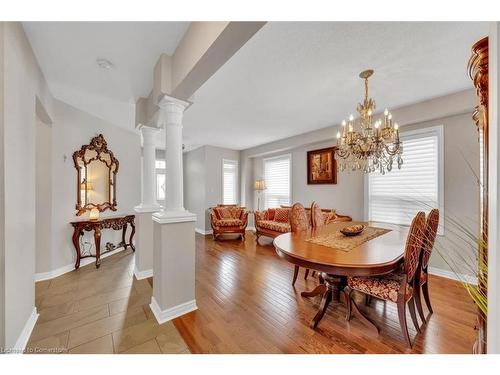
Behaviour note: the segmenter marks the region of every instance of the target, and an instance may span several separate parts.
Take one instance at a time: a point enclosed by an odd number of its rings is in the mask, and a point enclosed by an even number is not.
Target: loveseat
[[[262,211],[255,211],[254,215],[256,232],[256,239],[258,242],[259,236],[264,236],[273,238],[283,233],[286,233],[291,231],[289,218],[291,206],[282,206],[278,208],[272,208]],[[322,211],[326,224],[333,222],[348,221],[352,221],[352,217],[338,214],[332,209],[322,209]],[[310,223],[311,213],[310,208],[306,208],[306,212],[308,217]]]

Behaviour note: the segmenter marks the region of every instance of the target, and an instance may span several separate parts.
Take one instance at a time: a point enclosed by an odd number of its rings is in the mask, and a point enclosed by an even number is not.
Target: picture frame
[[[307,154],[307,184],[337,184],[337,168],[335,156],[336,147],[329,147],[320,149],[308,151]]]

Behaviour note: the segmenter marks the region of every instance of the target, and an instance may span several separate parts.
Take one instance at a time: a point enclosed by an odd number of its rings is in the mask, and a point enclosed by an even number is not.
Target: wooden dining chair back
[[[421,300],[421,293],[423,294],[428,310],[432,315],[433,311],[430,300],[428,285],[429,278],[428,273],[429,260],[432,252],[437,234],[439,222],[439,209],[432,209],[427,216],[426,221],[422,244],[422,248],[420,258],[420,271],[417,275],[417,279],[415,283],[414,297],[416,306],[420,317],[423,323],[425,323],[426,319],[424,315]]]
[[[425,226],[425,213],[419,212],[413,219],[409,229],[405,247],[403,269],[380,277],[348,277],[344,293],[346,297],[348,310],[347,311],[346,319],[350,320],[353,309],[357,314],[361,314],[351,296],[352,291],[355,290],[375,297],[383,300],[395,302],[398,308],[398,314],[402,332],[408,347],[412,346],[408,331],[406,316],[406,307],[408,303],[409,312],[417,332],[420,332],[413,299],[414,295],[414,288],[417,272],[420,272],[420,256]]]
[[[321,227],[325,225],[325,219],[322,211],[319,205],[314,201],[313,200],[311,207],[311,222],[312,228],[317,228]]]
[[[303,205],[299,203],[295,203],[291,208],[290,217],[290,222],[291,232],[294,233],[304,231],[310,228],[308,216],[305,209]],[[298,275],[300,267],[296,264],[294,267],[294,272],[292,282],[292,286],[295,285]],[[307,279],[309,272],[306,268],[304,279]]]
[[[419,211],[413,220],[409,230],[405,248],[404,263],[404,271],[406,275],[408,284],[412,285],[416,274],[420,264],[420,257],[424,235],[425,227],[425,213]]]
[[[427,271],[430,258],[434,245],[437,234],[439,222],[439,209],[432,209],[427,216],[425,229],[423,241],[422,246],[422,269]]]
[[[291,232],[294,233],[302,231],[309,229],[309,222],[307,214],[305,209],[303,205],[299,203],[295,203],[291,208],[290,217],[290,224]]]

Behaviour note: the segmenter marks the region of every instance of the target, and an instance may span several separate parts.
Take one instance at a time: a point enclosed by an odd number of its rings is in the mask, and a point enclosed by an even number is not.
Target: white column
[[[195,220],[195,215],[185,210],[183,203],[183,166],[182,143],[182,122],[184,110],[188,107],[189,103],[185,101],[164,95],[158,103],[159,108],[159,122],[165,123],[165,142],[166,176],[166,197],[164,210],[153,216],[162,221],[173,219],[176,223],[184,217],[186,221]]]
[[[155,151],[155,138],[159,133],[159,129],[154,127],[141,126],[140,130],[142,134],[143,142],[142,177],[142,189],[141,202],[138,206],[134,207],[136,214],[136,234],[135,247],[136,245],[134,274],[137,279],[141,279],[153,276],[153,228],[152,213],[159,211],[161,207],[157,202],[156,198],[155,179],[155,162],[156,158]]]
[[[190,103],[165,95],[160,98],[158,120],[165,124],[166,144],[166,202],[164,210],[153,214],[154,228],[153,294],[150,306],[157,320],[160,324],[197,309],[195,297],[195,235],[194,224],[197,216],[185,210],[183,203],[183,166],[182,143],[182,120],[184,111]]]

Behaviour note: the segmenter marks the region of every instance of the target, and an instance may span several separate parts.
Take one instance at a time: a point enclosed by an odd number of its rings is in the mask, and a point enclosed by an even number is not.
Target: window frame
[[[292,205],[293,201],[293,190],[292,186],[293,178],[292,172],[293,170],[292,166],[293,160],[291,153],[282,154],[270,157],[264,158],[262,160],[262,174],[267,187],[268,183],[266,178],[265,169],[265,162],[279,159],[288,158],[289,162],[289,190],[288,194],[289,198],[289,205]],[[264,210],[268,209],[266,202],[267,202],[267,188],[264,192],[263,197]]]
[[[221,172],[221,200],[222,204],[234,204],[239,205],[239,196],[238,192],[239,188],[239,161],[237,160],[224,158],[222,159]],[[236,166],[234,191],[235,201],[234,203],[225,203],[224,198],[224,167],[226,163],[232,163]]]
[[[439,211],[439,218],[438,235],[442,236],[445,232],[444,213],[444,125],[438,125],[409,130],[400,129],[400,139],[402,140],[404,148],[404,141],[410,139],[422,138],[426,136],[435,135],[437,136],[438,160],[438,201],[437,203]],[[364,220],[368,221],[370,217],[369,206],[369,192],[370,188],[369,183],[370,178],[368,174],[365,174],[364,179]],[[391,224],[406,226],[402,224],[393,223]],[[403,161],[404,159],[404,149],[403,150]],[[403,163],[403,169],[405,164]]]
[[[155,158],[155,173],[154,177],[155,189],[155,196],[157,203],[163,206],[164,206],[166,200],[166,196],[167,192],[166,191],[166,186],[165,189],[165,199],[161,200],[160,198],[159,200],[158,189],[158,175],[161,174],[165,175],[165,185],[166,183],[166,163],[164,159],[161,159]],[[165,168],[157,168],[157,161],[163,161],[165,164]]]

